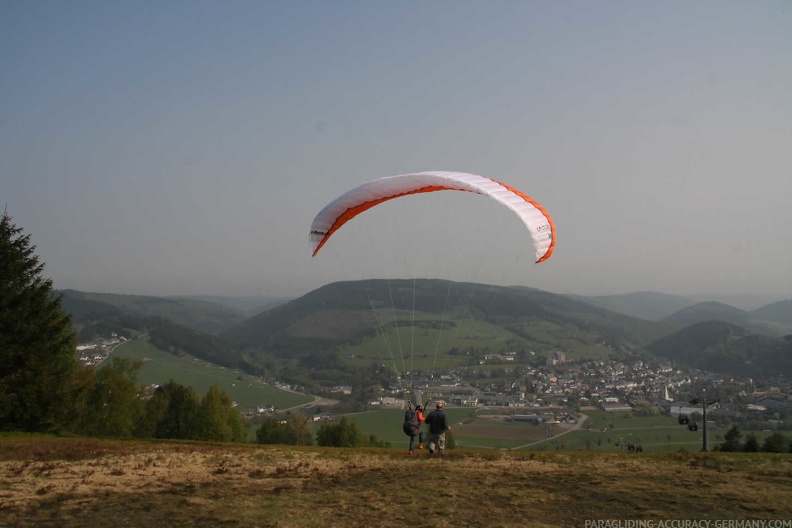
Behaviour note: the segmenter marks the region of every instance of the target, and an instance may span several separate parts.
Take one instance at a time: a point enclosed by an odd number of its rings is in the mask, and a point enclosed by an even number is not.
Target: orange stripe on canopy
[[[490,179],[495,182],[514,193],[533,205],[535,207],[546,217],[551,227],[552,238],[551,243],[545,254],[535,262],[538,263],[545,261],[552,255],[556,241],[555,232],[555,227],[553,219],[543,206],[527,195],[517,189],[495,179]]]
[[[415,194],[432,192],[446,190],[458,190],[450,187],[440,186],[429,186],[402,193],[400,193],[374,200],[362,203],[354,207],[348,209],[338,216],[331,227],[323,237],[311,256],[315,256],[331,236],[346,223],[358,215],[377,205],[390,200],[401,197]]]

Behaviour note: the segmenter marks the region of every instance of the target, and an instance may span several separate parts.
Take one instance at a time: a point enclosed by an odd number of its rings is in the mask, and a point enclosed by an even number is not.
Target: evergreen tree
[[[265,444],[288,444],[288,431],[285,423],[279,423],[279,420],[273,417],[267,417],[262,423],[260,427],[256,432],[256,439],[258,443]]]
[[[200,429],[198,424],[200,416],[200,399],[192,388],[181,385],[173,381],[169,381],[168,383],[157,388],[154,395],[146,404],[146,414],[141,432],[145,436],[152,436],[156,438],[183,439],[195,439]]]
[[[757,452],[760,450],[758,440],[754,434],[751,434],[746,437],[746,440],[743,446],[743,452]]]
[[[762,445],[761,451],[765,452],[780,453],[786,453],[789,449],[788,445],[789,441],[786,436],[785,436],[779,432],[775,432],[769,436],[766,437]]]
[[[34,253],[35,247],[30,244],[30,235],[23,235],[22,230],[14,224],[5,210],[0,223],[0,428],[7,430],[46,431],[62,426],[65,405],[71,400],[72,376],[77,369],[76,340],[69,316],[62,310],[59,297],[53,296],[52,281],[42,277],[44,265]]]
[[[724,436],[724,442],[720,445],[719,449],[722,451],[731,452],[738,452],[743,450],[743,446],[740,440],[742,434],[737,426],[733,426]]]
[[[142,415],[134,431],[134,437],[151,438],[155,437],[158,425],[165,417],[169,404],[170,399],[167,393],[158,387],[145,401]]]

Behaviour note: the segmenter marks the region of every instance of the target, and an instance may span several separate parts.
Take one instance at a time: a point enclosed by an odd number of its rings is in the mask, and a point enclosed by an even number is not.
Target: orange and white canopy
[[[310,248],[314,257],[332,235],[348,221],[365,211],[383,202],[408,195],[447,190],[467,191],[487,196],[501,203],[513,211],[524,223],[529,230],[535,252],[537,263],[548,259],[553,252],[555,244],[555,228],[552,218],[540,204],[522,192],[499,181],[474,174],[455,172],[430,171],[386,177],[364,183],[346,192],[326,205],[317,215],[313,221],[310,231]]]

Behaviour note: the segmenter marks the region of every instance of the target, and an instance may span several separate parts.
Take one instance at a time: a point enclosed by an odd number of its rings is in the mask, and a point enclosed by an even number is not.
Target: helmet
[[[421,405],[416,405],[414,410],[421,411],[423,410]]]

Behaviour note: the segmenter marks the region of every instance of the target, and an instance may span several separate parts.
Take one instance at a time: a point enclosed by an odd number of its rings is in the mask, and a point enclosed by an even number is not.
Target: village
[[[792,429],[792,381],[758,384],[752,379],[740,379],[706,371],[681,369],[661,360],[643,361],[568,361],[563,352],[554,352],[543,366],[533,367],[514,364],[513,354],[494,354],[486,357],[485,362],[504,366],[496,382],[470,383],[472,367],[464,367],[440,374],[421,372],[410,378],[412,390],[406,399],[420,403],[421,399],[444,402],[451,407],[472,407],[502,410],[516,419],[540,424],[548,421],[571,420],[575,412],[587,409],[597,409],[609,412],[628,412],[640,415],[664,414],[674,416],[696,416],[702,413],[701,405],[690,404],[691,400],[714,400],[708,409],[708,425],[713,428],[728,427],[737,422],[765,423],[767,428]],[[406,398],[395,397],[401,389],[393,385],[387,395],[370,402],[370,406],[403,406]],[[351,391],[353,387],[337,387],[336,390]]]
[[[759,383],[749,378],[739,379],[710,372],[676,368],[669,362],[657,359],[624,361],[570,361],[561,350],[548,355],[542,366],[518,365],[514,353],[487,354],[481,363],[489,366],[493,381],[472,383],[478,374],[475,366],[466,366],[443,372],[424,371],[409,373],[389,387],[382,389],[379,397],[368,402],[368,408],[401,408],[424,401],[442,401],[451,407],[466,407],[496,410],[512,419],[539,424],[558,421],[572,421],[580,410],[597,409],[609,412],[629,412],[641,415],[662,414],[700,417],[701,407],[689,404],[692,399],[710,398],[715,400],[708,410],[708,425],[713,428],[728,427],[735,423],[752,423],[763,427],[783,430],[792,428],[792,382]],[[78,361],[83,365],[99,365],[127,338],[112,334],[92,342],[77,346]],[[267,403],[245,412],[248,417],[277,413],[278,409]],[[331,396],[351,396],[354,387],[340,384],[330,389]],[[269,384],[287,390],[300,390],[280,380],[266,380]],[[334,420],[333,414],[326,410],[310,418],[315,421]]]

